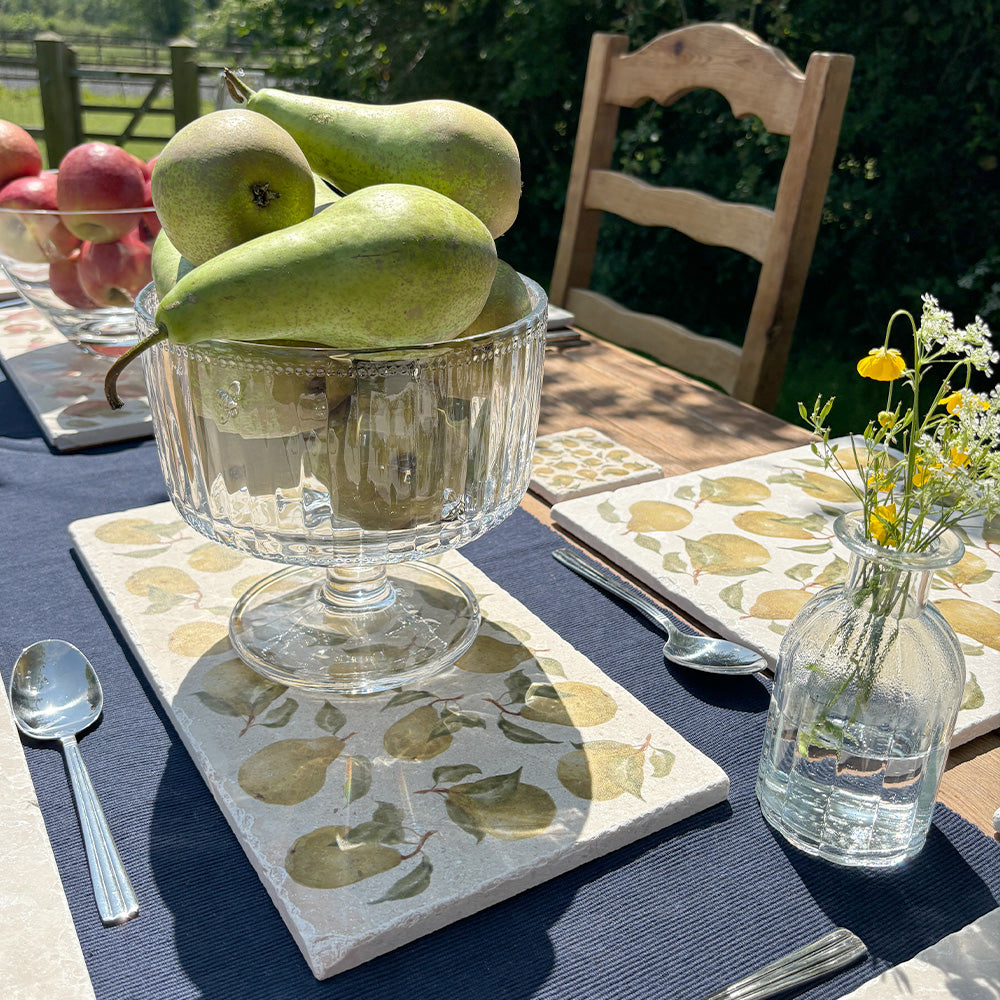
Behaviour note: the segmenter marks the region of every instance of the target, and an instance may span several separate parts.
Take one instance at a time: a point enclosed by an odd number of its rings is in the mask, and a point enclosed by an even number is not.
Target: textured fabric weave
[[[0,667],[5,685],[21,648],[45,636],[69,639],[91,657],[107,695],[104,718],[80,744],[140,902],[140,917],[121,927],[102,928],[94,906],[82,843],[61,754],[51,746],[26,746],[26,753],[98,1000],[224,1000],[340,998],[355,1000],[428,1000],[488,996],[493,1000],[608,998],[696,998],[836,926],[846,925],[866,940],[873,958],[800,995],[832,999],[999,905],[1000,846],[939,805],[928,845],[915,861],[889,873],[849,872],[809,858],[785,846],[764,823],[752,793],[769,694],[761,678],[714,678],[663,665],[661,638],[637,616],[555,562],[549,552],[565,541],[521,511],[462,552],[729,773],[730,801],[328,981],[317,983],[191,761],[75,559],[65,526],[74,519],[161,502],[166,496],[153,441],[67,454],[51,453],[10,382],[0,381]]]

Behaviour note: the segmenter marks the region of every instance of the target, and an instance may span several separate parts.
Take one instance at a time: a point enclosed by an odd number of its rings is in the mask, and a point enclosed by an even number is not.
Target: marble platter
[[[184,523],[169,503],[74,522],[69,529],[79,555],[316,977],[322,980],[726,800],[729,784],[724,772],[455,551],[439,559],[476,592],[485,616],[478,638],[457,666],[417,688],[357,699],[324,699],[263,681],[236,657],[228,640],[228,617],[236,595],[276,567],[207,541]]]
[[[556,504],[552,509],[553,520],[697,621],[721,635],[756,647],[774,666],[782,636],[797,611],[819,588],[843,580],[848,552],[833,533],[832,523],[839,514],[857,508],[858,502],[850,490],[806,446]],[[967,524],[961,533],[967,552],[960,563],[935,575],[931,598],[956,630],[966,656],[967,684],[952,743],[954,747],[1000,726],[1000,610],[996,603],[1000,573],[1000,524]]]
[[[0,364],[37,420],[46,439],[53,448],[63,451],[153,436],[153,428],[140,367],[137,363],[126,370],[119,382],[119,391],[126,404],[122,409],[112,410],[105,400],[103,384],[109,362],[81,351],[56,330],[31,306],[7,306],[0,313]]]

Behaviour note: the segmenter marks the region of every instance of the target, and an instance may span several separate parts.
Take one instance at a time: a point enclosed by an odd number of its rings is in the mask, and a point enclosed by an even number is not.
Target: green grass
[[[39,91],[35,89],[11,89],[0,86],[0,119],[14,122],[30,129],[41,129],[43,120]],[[143,136],[151,136],[155,138],[131,140],[124,145],[128,151],[147,160],[158,154],[174,131],[173,117],[168,115],[152,115],[142,118],[137,131]],[[141,103],[141,97],[121,98],[122,113],[84,111],[84,129],[87,134],[122,134],[133,112]],[[109,104],[118,103],[114,98],[83,92],[82,104]],[[35,136],[47,165],[53,167],[58,165],[49,163],[44,138]],[[171,108],[170,97],[154,101],[154,107]],[[203,113],[212,110],[212,102],[205,102]]]

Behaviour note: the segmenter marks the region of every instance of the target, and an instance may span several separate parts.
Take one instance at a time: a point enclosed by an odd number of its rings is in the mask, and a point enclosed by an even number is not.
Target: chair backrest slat
[[[578,313],[578,325],[610,340],[640,349],[673,367],[712,381],[739,398],[771,411],[777,401],[829,183],[854,61],[850,55],[813,52],[803,73],[781,52],[734,24],[695,24],[666,33],[629,54],[627,36],[603,33],[593,35],[562,227],[550,289],[551,302],[571,309],[570,296],[590,287],[602,216],[609,212],[639,225],[672,228],[701,243],[731,248],[761,263],[757,289],[741,346],[701,336],[672,322],[609,306],[610,299],[584,297],[587,321]],[[706,87],[724,95],[735,116],[757,115],[768,131],[790,137],[774,207],[722,201],[701,192],[655,185],[611,169],[621,109],[654,100],[666,106],[684,94]]]

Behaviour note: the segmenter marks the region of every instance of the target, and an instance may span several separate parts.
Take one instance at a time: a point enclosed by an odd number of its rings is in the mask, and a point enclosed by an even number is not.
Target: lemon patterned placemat
[[[208,541],[185,524],[169,503],[75,522],[69,527],[77,551],[318,979],[345,970],[706,808],[729,795],[725,773],[455,551],[439,559],[476,592],[485,616],[479,635],[458,666],[416,687],[364,698],[326,700],[267,682],[235,658],[226,626],[235,596],[276,567]]]
[[[601,432],[588,426],[539,436],[536,441],[529,489],[551,503],[614,489],[663,477],[662,468],[655,462],[618,443]]]
[[[852,492],[814,456],[809,445],[597,496],[567,501],[552,508],[553,520],[694,618],[724,636],[755,646],[775,664],[781,637],[796,612],[819,588],[843,580],[848,553],[832,532],[834,517],[859,505]],[[964,701],[957,720],[953,746],[969,740],[1000,725],[1000,524],[967,528],[961,533],[967,549],[962,562],[935,575],[932,598],[958,634],[965,654],[968,679]],[[850,455],[846,440],[840,454]]]
[[[69,342],[31,306],[5,308],[0,314],[0,362],[39,424],[48,442],[57,450],[71,450],[96,445],[152,436],[153,432],[140,366],[135,365],[126,370],[119,382],[119,390],[126,404],[121,410],[112,410],[106,402],[103,385],[109,362],[85,353]]]

